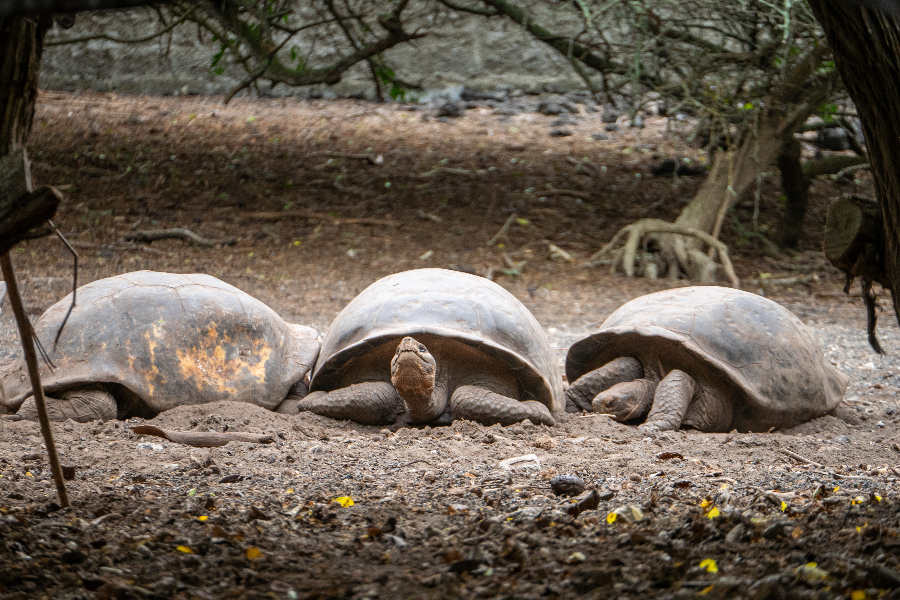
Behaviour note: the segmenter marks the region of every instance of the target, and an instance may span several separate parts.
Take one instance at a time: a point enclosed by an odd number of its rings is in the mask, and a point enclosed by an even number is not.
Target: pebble
[[[585,483],[581,478],[570,474],[561,474],[553,477],[550,481],[551,491],[558,496],[576,496],[584,492],[585,488]]]

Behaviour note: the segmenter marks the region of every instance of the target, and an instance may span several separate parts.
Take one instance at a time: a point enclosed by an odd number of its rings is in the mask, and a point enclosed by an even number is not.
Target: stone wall
[[[418,0],[420,12],[414,15],[407,30],[421,29],[428,32],[427,37],[394,48],[385,53],[387,61],[404,80],[419,83],[431,93],[452,95],[464,86],[487,89],[508,87],[562,91],[583,85],[563,57],[547,46],[536,41],[509,20],[461,14],[438,8],[428,0]],[[161,94],[186,93],[215,94],[227,92],[246,75],[242,70],[230,66],[221,76],[214,75],[209,67],[218,46],[207,33],[200,35],[195,25],[185,25],[166,35],[145,42],[125,44],[99,39],[72,44],[47,46],[40,83],[44,89],[88,88],[101,91]],[[147,8],[129,11],[81,14],[72,29],[51,31],[47,42],[103,34],[120,39],[142,38],[162,27],[155,12]],[[371,95],[373,88],[368,69],[357,65],[336,86],[290,89],[280,85],[272,92],[278,95],[342,95],[361,92]],[[572,12],[546,9],[542,17],[555,27],[568,28],[565,21]]]

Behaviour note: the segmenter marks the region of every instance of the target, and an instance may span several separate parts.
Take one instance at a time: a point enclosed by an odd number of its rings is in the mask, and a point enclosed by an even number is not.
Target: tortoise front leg
[[[510,425],[528,419],[536,424],[542,424],[553,426],[555,422],[548,408],[539,402],[535,401],[519,401],[481,387],[472,385],[465,385],[457,388],[453,393],[450,400],[450,405],[454,418],[473,420],[488,426],[498,423],[502,425]]]
[[[683,371],[674,368],[662,380],[657,387],[654,398],[652,407],[645,423],[639,426],[640,431],[653,432],[679,429],[695,394],[699,387],[693,378]]]
[[[399,415],[405,412],[405,405],[393,386],[387,382],[373,382],[360,383],[329,392],[318,391],[310,394],[298,402],[298,411],[309,411],[327,417],[337,419],[348,419],[365,425],[384,425],[393,423]]]
[[[107,421],[117,419],[117,404],[114,398],[102,385],[97,384],[69,389],[58,394],[60,398],[45,397],[49,420],[59,422],[71,419],[77,422],[84,423],[95,420]],[[38,421],[36,402],[32,395],[21,406],[17,412],[24,420]]]
[[[606,390],[619,383],[631,381],[643,377],[644,373],[641,363],[636,359],[629,357],[622,357],[609,362],[603,366],[585,374],[572,383],[566,393],[566,412],[592,411],[592,400],[601,392]]]

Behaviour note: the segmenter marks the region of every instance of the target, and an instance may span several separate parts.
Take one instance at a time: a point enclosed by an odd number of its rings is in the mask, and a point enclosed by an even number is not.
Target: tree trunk
[[[30,173],[24,149],[32,125],[44,36],[52,22],[49,16],[0,19],[0,235],[0,254],[7,252],[12,246],[28,236],[28,230],[42,224],[54,214],[59,201],[58,193],[49,188],[32,193]]]
[[[887,286],[896,300],[900,294],[900,165],[900,45],[900,16],[895,16],[859,5],[831,0],[810,0],[810,6],[825,32],[833,52],[836,66],[851,97],[855,103],[862,123],[875,186],[876,198],[882,218],[883,240],[883,269]],[[900,321],[900,312],[895,301],[894,306],[895,314]]]
[[[798,141],[793,136],[785,144],[777,160],[777,165],[781,174],[781,186],[786,198],[785,215],[780,221],[777,233],[777,242],[781,247],[796,249],[798,245],[807,208],[808,191],[811,181],[805,175],[801,159],[801,147]]]
[[[50,16],[29,18],[12,18],[0,19],[0,157],[10,154],[16,149],[24,147],[32,125],[44,36],[51,23]]]
[[[781,81],[760,104],[756,122],[749,126],[736,150],[717,152],[710,173],[695,196],[669,228],[661,228],[653,218],[639,221],[620,230],[610,243],[590,257],[586,264],[620,263],[628,276],[635,273],[635,248],[651,239],[657,252],[652,258],[642,257],[640,271],[649,276],[664,272],[669,278],[684,275],[710,284],[715,279],[717,266],[712,259],[717,251],[723,267],[728,271],[727,249],[717,241],[727,210],[748,189],[756,182],[760,170],[765,169],[779,156],[786,141],[792,141],[794,133],[821,104],[833,95],[839,83],[837,72],[822,72],[820,66],[829,49],[822,44],[798,59],[783,75]],[[615,249],[617,243],[627,237],[623,248]],[[684,233],[674,233],[671,226],[680,228]],[[700,251],[704,245],[710,248],[708,253]],[[714,248],[708,242],[709,238],[716,243]]]

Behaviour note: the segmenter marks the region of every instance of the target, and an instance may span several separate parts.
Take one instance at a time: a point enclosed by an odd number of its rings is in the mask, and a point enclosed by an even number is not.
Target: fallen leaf
[[[717,573],[718,569],[716,561],[708,558],[700,562],[699,566],[705,570],[710,573]]]

